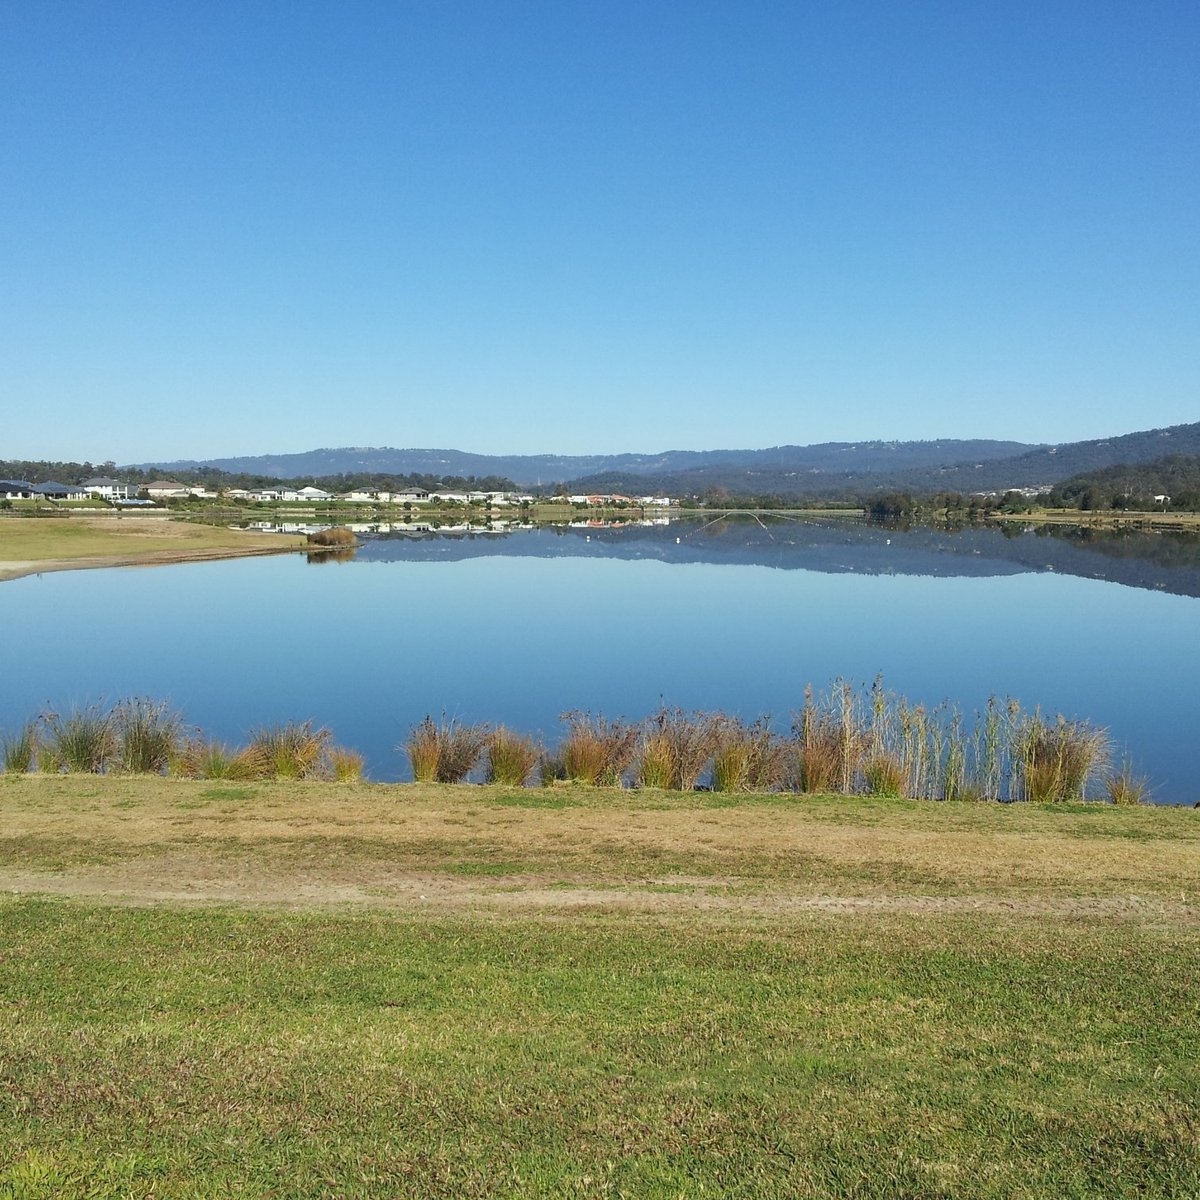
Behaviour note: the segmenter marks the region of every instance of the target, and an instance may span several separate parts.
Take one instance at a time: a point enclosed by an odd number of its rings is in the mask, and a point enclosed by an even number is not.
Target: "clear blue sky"
[[[0,458],[170,459],[354,445],[449,446],[480,452],[611,452],[940,436],[1072,440],[1200,419],[1200,6],[1193,0],[895,3],[428,0],[308,3],[14,0],[0,8]]]

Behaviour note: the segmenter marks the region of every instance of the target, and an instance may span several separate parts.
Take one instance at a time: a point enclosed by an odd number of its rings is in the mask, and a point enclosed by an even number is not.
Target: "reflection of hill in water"
[[[761,524],[751,519],[676,521],[667,526],[630,526],[610,529],[549,527],[500,533],[406,534],[369,537],[357,555],[357,562],[404,561],[455,561],[491,555],[535,557],[596,557],[680,563],[751,565],[832,573],[950,577],[983,577],[1049,571],[1200,598],[1200,535],[1041,528],[1037,532],[989,527],[952,531],[921,527],[901,531],[849,520],[798,520],[774,517]]]

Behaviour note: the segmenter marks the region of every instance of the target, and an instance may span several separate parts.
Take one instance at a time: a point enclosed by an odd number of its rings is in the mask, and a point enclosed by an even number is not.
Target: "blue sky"
[[[647,451],[881,438],[994,437],[1060,442],[1200,419],[1200,5],[1188,2],[889,3],[418,2],[38,3],[0,7],[0,458],[172,459],[354,445],[447,446],[487,453]]]

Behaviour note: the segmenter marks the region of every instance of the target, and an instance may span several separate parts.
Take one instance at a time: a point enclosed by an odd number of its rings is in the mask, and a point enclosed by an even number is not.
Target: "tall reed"
[[[795,736],[797,779],[800,790],[807,793],[852,792],[856,778],[862,738],[851,688],[847,682],[839,681],[831,695],[818,696],[810,684],[806,686],[804,705],[793,723],[793,732]]]

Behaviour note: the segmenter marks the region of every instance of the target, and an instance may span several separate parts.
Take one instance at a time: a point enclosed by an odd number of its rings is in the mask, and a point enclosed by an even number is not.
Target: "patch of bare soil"
[[[521,875],[478,879],[428,872],[358,868],[340,878],[337,872],[295,871],[285,874],[220,868],[207,859],[190,861],[173,855],[107,867],[92,866],[55,872],[0,870],[0,892],[16,895],[52,895],[134,906],[170,903],[304,909],[347,906],[439,914],[463,913],[556,914],[604,911],[715,922],[777,920],[812,914],[859,916],[899,914],[928,917],[979,914],[1024,918],[1099,919],[1175,925],[1200,925],[1200,907],[1182,896],[1177,900],[1136,896],[1016,898],[984,893],[952,896],[889,894],[851,896],[783,890],[745,891],[739,878],[669,876],[626,884],[610,884],[596,879]]]

